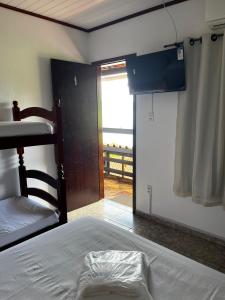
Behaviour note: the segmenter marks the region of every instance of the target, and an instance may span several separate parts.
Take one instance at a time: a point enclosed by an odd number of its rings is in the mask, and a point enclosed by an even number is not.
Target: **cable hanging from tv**
[[[174,17],[169,10],[166,5],[166,4],[165,0],[163,0],[163,3],[164,9],[168,15],[172,23],[173,28],[175,33],[175,42],[177,45],[178,37],[178,32],[176,24]]]

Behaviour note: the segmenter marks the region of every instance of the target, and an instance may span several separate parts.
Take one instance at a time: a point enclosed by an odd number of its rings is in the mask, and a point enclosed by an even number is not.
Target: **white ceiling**
[[[0,0],[0,2],[6,4],[32,12],[56,19],[62,21],[88,29],[102,24],[128,15],[163,3],[163,0]]]

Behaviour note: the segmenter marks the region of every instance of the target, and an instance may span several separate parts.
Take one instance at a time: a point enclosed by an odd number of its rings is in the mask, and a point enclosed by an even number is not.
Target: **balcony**
[[[122,145],[115,143],[115,139],[109,144],[104,143],[104,171],[105,177],[116,177],[125,181],[132,181],[133,177],[133,151],[131,147],[131,142],[130,145]],[[105,143],[104,134],[113,134],[115,137],[119,135],[129,135],[132,137],[133,133],[132,129],[105,128],[103,129],[103,140]]]

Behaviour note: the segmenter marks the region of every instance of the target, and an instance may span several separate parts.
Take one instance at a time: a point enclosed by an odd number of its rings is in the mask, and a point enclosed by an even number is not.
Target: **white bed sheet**
[[[3,246],[26,236],[44,228],[51,225],[55,224],[59,221],[58,216],[54,210],[39,202],[38,201],[23,197],[11,197],[0,201],[0,246]]]
[[[221,300],[225,299],[225,275],[191,260],[141,237],[110,224],[90,217],[87,217],[59,227],[0,253],[0,299],[3,300],[54,300],[62,300],[75,299],[77,291],[77,282],[82,266],[82,262],[85,255],[91,251],[96,251],[112,249],[115,250],[133,250],[142,251],[146,253],[150,261],[150,274],[149,287],[154,300]]]
[[[53,127],[50,123],[44,122],[38,122],[18,121],[13,121],[11,122],[0,122],[0,137],[22,136],[35,135],[49,134],[53,134]]]

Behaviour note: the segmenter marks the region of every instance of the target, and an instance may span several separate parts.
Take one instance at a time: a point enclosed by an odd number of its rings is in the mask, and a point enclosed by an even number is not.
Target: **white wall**
[[[14,12],[0,7],[0,120],[9,120],[11,117],[11,106],[14,99],[18,100],[22,108],[29,106],[40,106],[50,109],[52,105],[51,78],[50,69],[50,58],[55,58],[83,62],[87,60],[88,37],[85,33],[33,17]],[[0,199],[14,194],[18,192],[18,181],[16,169],[18,165],[14,150],[0,151]],[[54,174],[53,151],[52,146],[29,148],[25,149],[25,163],[29,167],[45,170],[50,169],[50,173]]]
[[[167,93],[163,94],[155,94],[154,99],[155,121],[153,122],[148,120],[148,113],[151,108],[151,95],[138,96],[137,101],[137,209],[145,213],[150,213],[150,204],[146,186],[148,184],[152,185],[153,190],[152,205],[152,213],[196,228],[203,231],[225,238],[225,213],[222,207],[206,208],[192,202],[190,198],[180,198],[175,196],[172,190],[174,173],[174,163],[175,145],[177,102],[178,100],[177,93]],[[164,10],[160,10],[92,33],[90,37],[90,59],[92,61],[134,53],[141,54],[161,50],[164,44],[174,42],[174,32],[170,19]],[[179,41],[186,37],[197,37],[209,30],[204,21],[204,0],[191,0],[186,2],[169,8],[175,19],[178,31]]]

